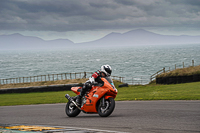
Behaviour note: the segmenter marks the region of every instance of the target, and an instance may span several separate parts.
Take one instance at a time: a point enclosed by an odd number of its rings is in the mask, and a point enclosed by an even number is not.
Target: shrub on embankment
[[[156,79],[156,83],[159,84],[171,84],[182,83],[195,82],[200,81],[200,65],[198,66],[190,67],[178,69],[165,73],[163,73],[157,76]]]

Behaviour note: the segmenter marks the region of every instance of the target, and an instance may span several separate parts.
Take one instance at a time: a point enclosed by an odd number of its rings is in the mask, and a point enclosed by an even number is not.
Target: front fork
[[[102,100],[102,107],[105,107],[105,97],[103,95]]]

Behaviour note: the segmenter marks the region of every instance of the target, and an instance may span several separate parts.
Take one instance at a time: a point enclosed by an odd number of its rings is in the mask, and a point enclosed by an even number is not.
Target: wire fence
[[[78,72],[74,73],[64,73],[56,74],[40,75],[36,76],[22,77],[12,78],[4,79],[0,79],[0,85],[12,84],[25,83],[41,82],[54,81],[72,79],[80,79],[89,78],[93,72]],[[124,77],[114,76],[112,76],[113,79],[118,80],[122,82],[123,82]]]
[[[93,72],[77,72],[75,73],[64,73],[56,74],[40,75],[36,76],[22,77],[12,78],[4,79],[0,79],[0,85],[12,84],[25,83],[43,82],[52,81],[62,80],[73,79],[80,79],[89,78]],[[140,85],[148,84],[150,80],[146,80],[150,78],[146,76],[140,76],[136,77],[128,78],[117,76],[111,76],[112,79],[117,80],[121,82],[126,83],[133,85],[135,85],[142,84]]]
[[[159,74],[170,72],[170,71],[175,70],[179,68],[177,66],[175,63],[174,68],[174,70],[173,68],[173,67],[170,68],[169,66],[168,71],[165,67],[158,71],[152,75],[150,77],[150,82],[156,79],[156,76],[161,75]],[[183,62],[182,61],[182,65],[179,66],[183,66],[180,68],[184,68],[188,66],[185,66],[185,63]],[[192,66],[191,64],[192,67],[196,66],[194,64],[194,60],[192,60]],[[189,67],[190,67],[190,66],[189,66]]]
[[[67,79],[76,79],[89,78],[93,72],[76,72],[72,73],[65,73],[55,74],[41,75],[37,76],[21,77],[16,78],[0,79],[0,85],[10,84],[27,83],[37,82],[48,81],[66,80]],[[150,76],[142,75],[143,76],[130,77],[126,77],[112,76],[111,75],[112,79],[118,80],[124,83],[127,83],[133,85],[143,85],[147,84],[156,79],[156,76],[162,73],[164,73],[170,71],[170,66],[168,71],[164,68],[160,70],[154,74]],[[194,60],[192,60],[192,66],[194,66]],[[183,63],[183,69],[185,66],[183,61]],[[177,69],[176,63],[175,65],[175,69]]]
[[[76,79],[89,78],[91,76],[92,72],[80,72],[76,73],[64,73],[56,74],[40,75],[36,76],[22,77],[12,78],[4,79],[0,79],[0,85],[10,84],[25,83],[39,82],[46,81],[44,82],[49,81],[65,80],[70,79]]]

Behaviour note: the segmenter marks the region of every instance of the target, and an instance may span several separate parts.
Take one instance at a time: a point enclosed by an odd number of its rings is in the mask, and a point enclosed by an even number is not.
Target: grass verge
[[[200,82],[195,82],[193,83],[178,84],[166,85],[158,85],[154,84],[146,85],[142,86],[142,85],[118,88],[118,94],[115,100],[117,101],[132,100],[200,100]],[[24,93],[4,94],[0,94],[0,106],[22,105],[37,104],[43,104],[62,103],[66,103],[67,99],[65,97],[66,92],[72,96],[73,96],[77,95],[71,91],[60,91],[58,92],[46,92],[28,93]],[[115,82],[115,85],[117,86],[121,83],[119,82]]]
[[[193,83],[178,84],[164,85],[158,85],[154,84],[142,86],[132,86],[118,89],[119,92],[117,96],[116,100],[200,100],[200,82],[195,82]]]
[[[188,76],[198,74],[200,74],[200,65],[196,66],[193,66],[185,68],[179,68],[175,70],[164,73],[161,74],[156,77],[163,77],[178,76]]]
[[[0,85],[0,89],[15,88],[31,87],[38,86],[45,86],[52,85],[65,84],[80,83],[84,83],[89,79],[68,79],[66,80],[49,81],[35,82],[28,83],[24,83],[10,84]]]

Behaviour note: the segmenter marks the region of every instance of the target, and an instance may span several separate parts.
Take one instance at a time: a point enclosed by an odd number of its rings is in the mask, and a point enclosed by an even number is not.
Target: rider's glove
[[[90,77],[89,80],[92,84],[95,82],[94,77]]]

